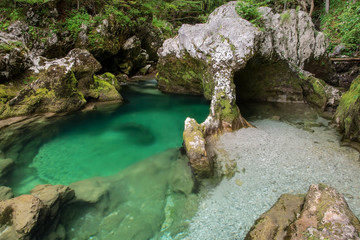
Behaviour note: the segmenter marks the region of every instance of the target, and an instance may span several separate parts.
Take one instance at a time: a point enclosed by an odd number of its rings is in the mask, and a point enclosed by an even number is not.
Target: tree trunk
[[[314,8],[314,0],[312,0],[311,3],[310,11],[309,14],[311,18]],[[328,1],[330,0],[325,0]]]
[[[330,5],[330,1],[329,0],[325,0],[325,10],[327,15],[329,12]]]

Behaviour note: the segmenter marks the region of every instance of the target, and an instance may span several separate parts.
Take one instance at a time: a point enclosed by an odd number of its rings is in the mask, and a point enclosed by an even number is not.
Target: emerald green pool
[[[182,135],[185,117],[190,116],[201,122],[205,119],[208,113],[208,103],[205,99],[195,96],[170,95],[164,94],[157,90],[155,80],[150,80],[127,86],[121,93],[126,100],[125,104],[119,105],[108,105],[98,110],[74,114],[63,118],[50,126],[45,126],[41,131],[57,128],[55,136],[48,140],[39,148],[33,160],[18,166],[11,179],[11,186],[16,194],[28,193],[35,185],[44,183],[68,185],[73,182],[97,176],[110,176],[146,158],[171,148],[180,147],[182,143]]]

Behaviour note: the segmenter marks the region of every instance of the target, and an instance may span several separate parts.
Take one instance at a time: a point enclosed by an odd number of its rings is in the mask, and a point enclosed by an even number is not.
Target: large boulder
[[[0,82],[4,82],[9,81],[17,77],[30,67],[31,63],[30,59],[29,52],[22,39],[16,35],[4,33],[5,32],[0,32]]]
[[[267,85],[262,84],[266,89],[261,93],[269,95],[261,97],[271,101],[292,102],[305,101],[302,90],[302,79],[297,72],[306,73],[303,69],[306,63],[326,56],[326,43],[324,34],[317,32],[308,14],[302,11],[289,10],[281,14],[275,13],[269,8],[263,7],[259,9],[263,16],[264,31],[261,30],[239,16],[236,11],[236,2],[231,2],[216,9],[209,17],[206,24],[184,25],[180,28],[176,37],[165,41],[159,52],[158,74],[159,88],[164,91],[197,94],[203,94],[207,99],[211,99],[211,104],[209,117],[220,122],[219,127],[227,126],[227,130],[236,129],[249,125],[243,121],[239,110],[236,104],[236,97],[234,75],[247,67],[249,60],[261,61],[264,68],[260,68],[260,74],[250,85],[257,86],[259,82],[266,80]],[[273,70],[277,66],[275,74],[266,70]],[[247,77],[247,82],[252,81],[252,77]],[[247,89],[240,84],[237,88]]]
[[[321,184],[317,185],[313,184],[310,187],[305,197],[300,195],[295,195],[283,194],[269,211],[260,216],[248,233],[245,240],[272,239],[289,239],[293,240],[308,239],[332,239],[336,240],[359,239],[360,223],[357,217],[350,210],[343,196],[334,189],[328,186]]]
[[[61,207],[75,197],[75,191],[66,186],[60,185],[54,185],[46,184],[44,185],[38,185],[31,190],[31,194],[39,199],[40,199],[44,206],[45,212],[46,213],[43,213],[48,219],[52,220],[58,216]]]
[[[32,71],[31,76],[32,82],[27,85],[17,93],[15,97],[11,93],[16,91],[9,86],[4,86],[0,85],[0,119],[14,116],[25,115],[44,112],[66,112],[78,110],[83,107],[87,98],[95,98],[102,101],[115,100],[123,100],[116,89],[121,89],[117,80],[109,74],[104,75],[100,78],[93,75],[101,69],[101,65],[87,50],[79,49],[73,49],[63,58],[53,60],[49,60],[40,56],[33,58],[33,66],[29,69]],[[10,88],[9,94],[2,94],[2,89],[6,90]]]
[[[0,220],[1,222],[0,227],[1,235],[0,239],[10,239],[8,240],[17,239],[31,239],[32,235],[36,233],[38,226],[39,228],[38,222],[42,210],[44,206],[42,202],[37,198],[31,195],[22,195],[15,198],[0,202]]]
[[[360,239],[359,235],[360,229],[360,223],[357,217],[350,210],[343,196],[334,189],[325,185],[320,184],[318,185],[311,185],[305,199],[304,205],[300,214],[296,221],[291,224],[288,229],[288,239],[294,240],[299,239],[310,238],[342,240],[353,239]]]
[[[135,36],[132,36],[132,37],[126,40],[124,44],[123,44],[120,52],[119,53],[120,61],[118,65],[118,68],[122,71],[120,72],[124,73],[128,75],[132,75],[136,73],[136,72],[146,65],[146,63],[149,57],[146,51],[147,50],[142,49],[141,44],[141,42],[139,38]]]
[[[62,185],[38,185],[31,191],[31,195],[22,195],[18,197],[6,200],[0,202],[0,239],[8,239],[6,240],[19,239],[27,240],[30,239],[43,239],[46,234],[53,229],[57,229],[59,217],[62,209],[74,196],[74,190]]]
[[[344,134],[345,139],[351,140],[353,141],[360,142],[360,74],[352,83],[349,90],[342,97],[334,117],[336,123],[340,129]]]
[[[260,216],[256,221],[253,227],[251,228],[246,237],[245,240],[283,240],[287,233],[286,229],[296,218],[296,214],[300,212],[302,205],[304,201],[304,196],[300,195],[283,194],[280,197],[271,209]]]

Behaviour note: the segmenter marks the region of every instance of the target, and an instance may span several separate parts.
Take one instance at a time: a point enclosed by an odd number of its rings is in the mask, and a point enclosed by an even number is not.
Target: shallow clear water
[[[106,106],[101,110],[75,114],[67,117],[50,127],[45,127],[39,131],[45,131],[49,128],[57,127],[57,134],[39,148],[37,153],[33,160],[19,166],[12,177],[11,186],[16,194],[24,194],[40,183],[61,184],[67,185],[73,182],[97,176],[110,176],[143,159],[171,148],[180,147],[182,143],[182,134],[185,117],[191,116],[202,122],[208,114],[208,103],[202,98],[193,96],[167,95],[162,93],[156,89],[156,81],[144,81],[138,85],[130,85],[121,93],[128,102],[123,105]]]
[[[232,178],[223,180],[218,186],[209,188],[210,192],[199,204],[199,209],[189,225],[189,234],[185,239],[210,240],[225,239],[223,240],[244,239],[251,227],[259,216],[271,208],[281,194],[288,193],[293,194],[306,193],[311,184],[324,183],[333,187],[344,196],[354,214],[360,218],[360,178],[359,174],[360,168],[359,153],[353,149],[339,146],[341,136],[332,128],[328,126],[329,121],[318,116],[315,111],[303,104],[274,104],[250,104],[241,108],[243,113],[256,128],[241,129],[232,133],[226,133],[220,136],[215,148],[219,156],[218,161],[225,162],[236,162],[238,170]]]

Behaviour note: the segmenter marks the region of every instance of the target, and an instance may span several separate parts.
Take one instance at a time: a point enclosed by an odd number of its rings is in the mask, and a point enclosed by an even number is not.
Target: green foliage
[[[81,30],[81,27],[83,24],[87,26],[91,25],[94,21],[91,15],[84,10],[83,8],[79,10],[73,10],[69,13],[69,17],[67,18],[66,19],[65,23],[65,27],[71,34],[74,39],[76,39],[78,35],[78,34]]]
[[[159,19],[156,17],[154,17],[152,21],[152,25],[157,28],[160,29],[164,38],[169,38],[174,34],[174,30],[173,26],[169,22],[165,20]]]
[[[267,5],[267,1],[246,0],[245,0],[241,0],[240,2],[239,0],[236,9],[237,13],[243,18],[247,20],[257,27],[262,28],[263,25],[261,21],[261,14],[258,10],[259,7]]]
[[[281,16],[281,22],[283,23],[289,20],[290,18],[290,12],[288,11],[286,11],[282,13]]]
[[[4,8],[0,8],[0,31],[6,31],[10,24],[16,21],[21,19],[21,14],[18,9]]]
[[[49,2],[51,0],[16,0],[14,1],[16,5],[16,3],[20,3],[35,4],[41,4]]]
[[[321,18],[321,28],[330,40],[330,44],[328,50],[331,52],[337,45],[341,44],[346,46],[348,51],[345,53],[348,55],[352,55],[354,51],[359,51],[360,41],[360,1],[354,1],[332,0],[330,3],[330,10],[328,15],[323,11]]]

